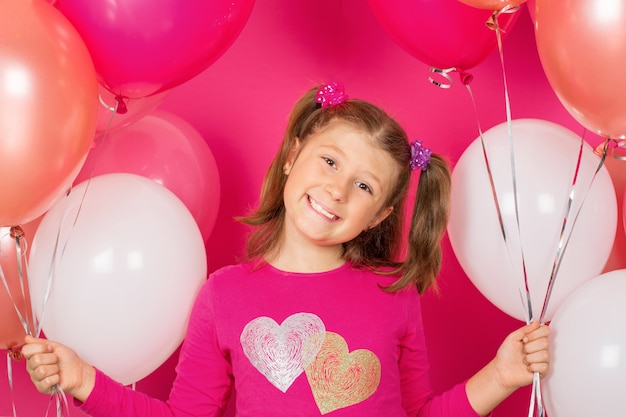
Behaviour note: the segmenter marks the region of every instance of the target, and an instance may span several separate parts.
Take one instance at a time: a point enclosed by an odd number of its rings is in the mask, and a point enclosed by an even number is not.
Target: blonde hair
[[[404,208],[411,176],[410,163],[410,145],[405,131],[396,121],[380,108],[366,101],[349,99],[340,104],[322,108],[314,101],[319,85],[305,93],[294,106],[279,150],[267,172],[263,184],[258,208],[247,216],[239,218],[242,223],[255,226],[248,239],[247,258],[256,259],[279,249],[285,213],[283,194],[287,177],[282,171],[298,138],[301,144],[312,134],[324,127],[332,120],[340,119],[367,133],[381,149],[387,152],[398,163],[398,178],[383,207],[393,207],[391,214],[376,227],[364,231],[354,239],[344,243],[344,259],[357,267],[366,267],[380,272],[398,275],[398,280],[385,290],[398,291],[410,285],[416,285],[421,294],[434,283],[441,267],[441,239],[447,226],[449,207],[450,183],[450,168],[440,155],[432,154],[429,167],[421,172],[408,235],[406,260],[398,260],[402,247]]]

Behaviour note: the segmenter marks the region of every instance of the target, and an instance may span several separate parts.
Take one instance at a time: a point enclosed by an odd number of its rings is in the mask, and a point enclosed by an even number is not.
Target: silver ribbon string
[[[568,235],[565,234],[568,219],[571,215],[570,211],[574,202],[575,192],[584,143],[584,132],[581,138],[580,149],[576,168],[563,218],[563,222],[556,255],[554,261],[540,317],[540,322],[543,322],[546,313],[550,298],[562,260],[566,250],[577,220],[585,201],[589,191],[593,184],[598,173],[604,164],[607,156],[609,140],[605,141],[601,153],[599,163],[582,198],[582,200],[572,220]]]
[[[528,310],[527,323],[532,323],[534,320],[530,291],[523,253],[520,222],[519,219],[519,196],[517,191],[517,187],[513,140],[512,133],[511,112],[504,61],[502,42],[502,30],[499,25],[498,18],[502,13],[514,13],[519,10],[519,6],[513,6],[507,5],[503,9],[493,12],[492,16],[486,22],[487,27],[495,31],[503,76],[507,122],[510,147],[510,156],[512,173],[516,223],[520,241],[520,247],[525,290]],[[538,372],[534,372],[530,403],[528,416],[531,417],[535,416],[535,405],[538,417],[545,417],[545,409],[541,391],[540,376]]]
[[[47,278],[44,295],[42,302],[40,319],[37,327],[36,334],[39,337],[47,304],[50,296],[56,274],[56,268],[62,261],[71,234],[78,220],[90,183],[95,171],[96,164],[94,163],[74,219],[68,235],[59,251],[61,236],[60,237],[64,218],[60,223],[58,228]],[[57,417],[69,416],[69,409],[66,396],[61,386],[57,384],[52,387],[51,397],[46,414],[47,417],[51,406],[55,403],[55,408]],[[112,112],[102,138],[103,143],[110,129],[114,116],[120,112],[119,106],[124,104],[121,98],[117,98],[114,107],[108,106],[103,100],[99,95],[100,103]],[[95,157],[96,163],[101,148],[100,146]],[[71,187],[67,192],[66,197],[72,192]]]

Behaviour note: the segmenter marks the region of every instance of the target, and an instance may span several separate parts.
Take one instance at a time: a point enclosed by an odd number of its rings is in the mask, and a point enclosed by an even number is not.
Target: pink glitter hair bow
[[[316,96],[316,103],[320,104],[322,108],[339,104],[348,99],[348,95],[345,92],[344,86],[342,84],[335,82],[330,82],[319,89]]]
[[[423,146],[421,141],[415,140],[410,144],[411,149],[410,166],[411,172],[417,169],[426,170],[429,164],[432,151],[429,149]]]

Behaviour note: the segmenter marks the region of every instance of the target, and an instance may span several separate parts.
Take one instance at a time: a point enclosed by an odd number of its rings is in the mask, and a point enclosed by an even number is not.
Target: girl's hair
[[[376,227],[364,231],[351,241],[344,243],[344,258],[355,266],[388,271],[401,277],[386,290],[398,291],[413,283],[421,294],[434,282],[440,270],[442,257],[440,244],[447,225],[449,209],[450,183],[450,170],[444,158],[432,153],[428,169],[421,171],[408,236],[407,254],[405,260],[399,260],[402,248],[404,205],[407,196],[411,173],[410,165],[411,151],[405,131],[395,120],[377,106],[361,100],[349,99],[337,105],[322,107],[315,100],[319,86],[308,91],[294,106],[279,150],[266,174],[261,191],[259,207],[248,216],[239,218],[241,222],[255,227],[249,236],[247,252],[249,258],[256,259],[279,249],[285,213],[283,193],[287,178],[283,170],[297,139],[303,144],[311,134],[317,132],[333,120],[340,119],[367,133],[380,148],[388,153],[399,165],[399,173],[395,186],[388,194],[388,198],[383,207],[393,206],[391,214]]]

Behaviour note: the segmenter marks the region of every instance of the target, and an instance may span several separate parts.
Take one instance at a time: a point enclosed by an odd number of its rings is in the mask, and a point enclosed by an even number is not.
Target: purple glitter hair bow
[[[417,169],[426,170],[429,164],[432,151],[429,149],[423,146],[421,141],[416,140],[411,143],[411,149],[410,168],[412,172]]]
[[[342,84],[335,82],[330,82],[319,89],[316,96],[316,102],[320,104],[322,108],[339,104],[348,99],[348,97]]]

